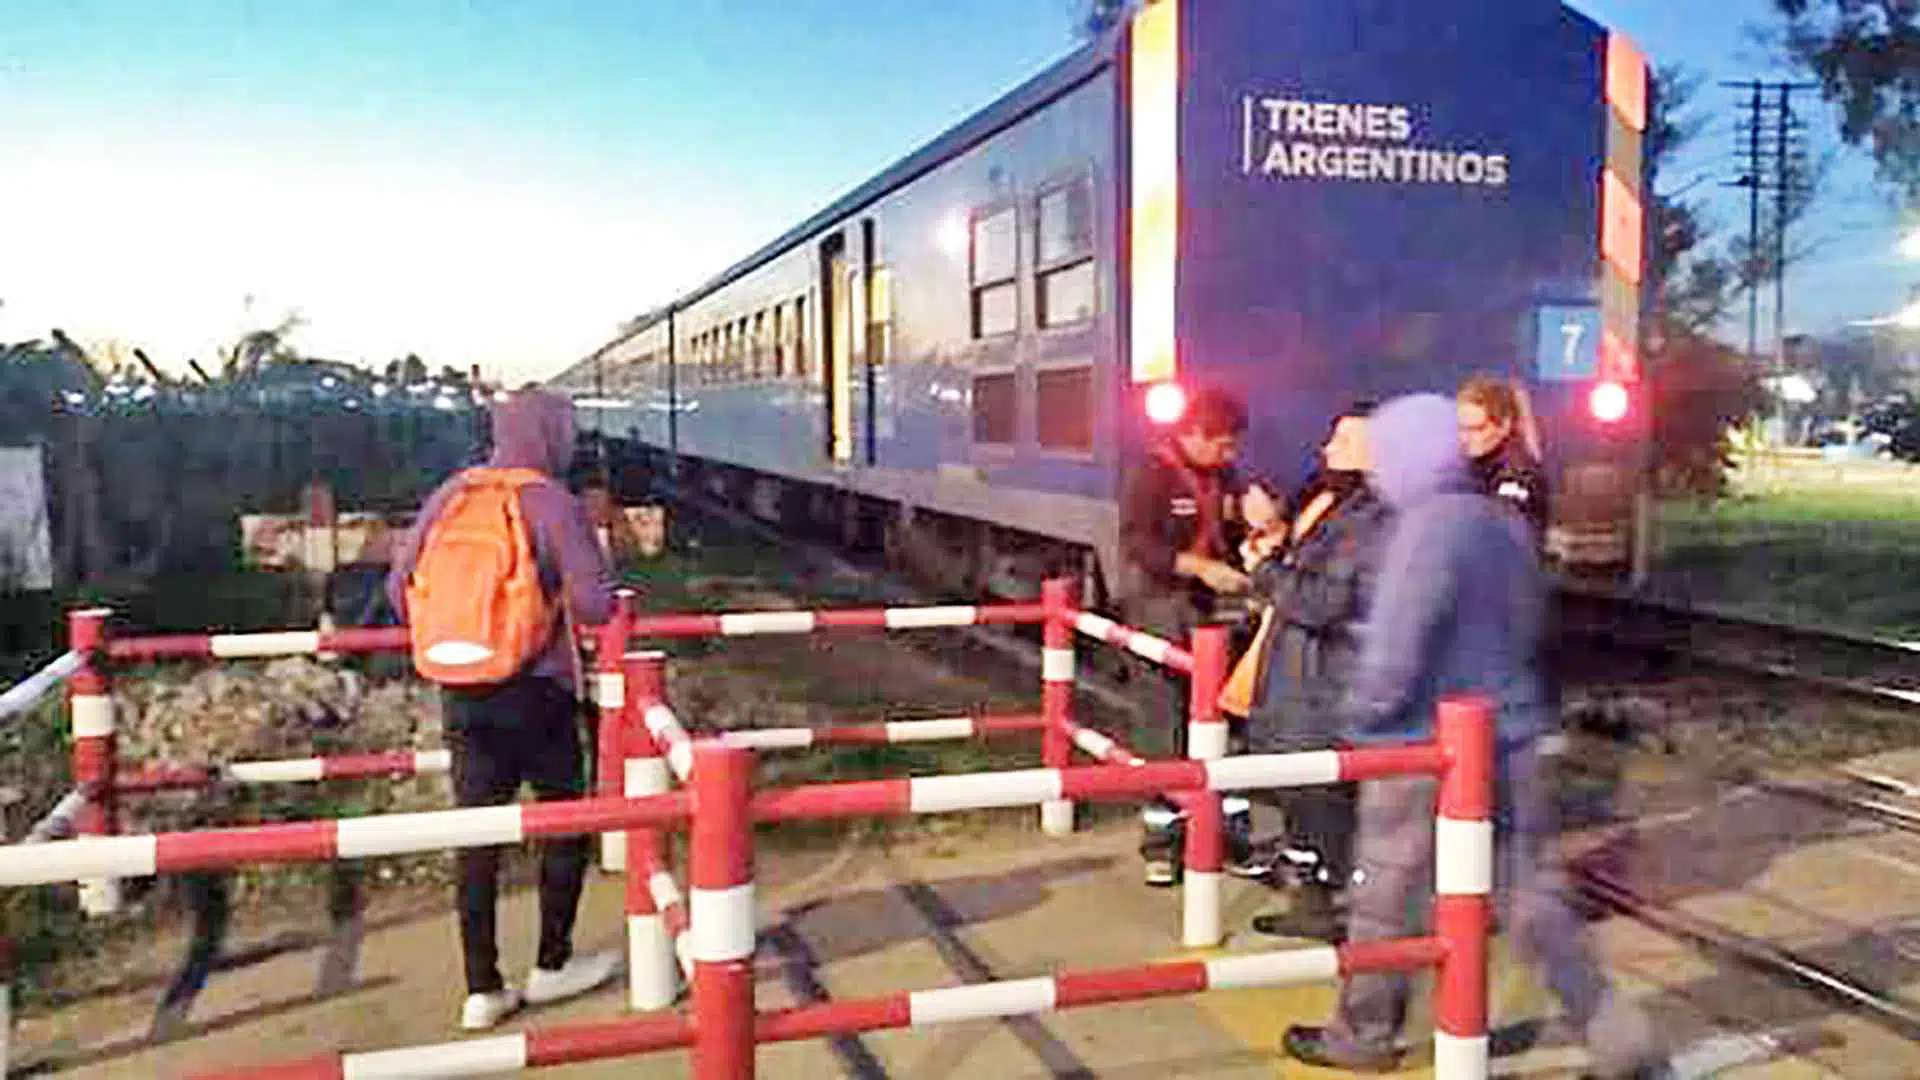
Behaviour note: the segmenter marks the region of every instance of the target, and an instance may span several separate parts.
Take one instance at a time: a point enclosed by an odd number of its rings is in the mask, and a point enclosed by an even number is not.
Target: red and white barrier
[[[410,647],[408,628],[402,627],[354,627],[325,630],[294,630],[253,633],[164,635],[117,638],[108,645],[107,656],[117,662],[145,662],[174,659],[259,659],[307,655],[407,652]]]
[[[231,763],[212,767],[160,765],[145,766],[119,774],[114,787],[120,794],[209,787],[218,784],[256,785],[354,779],[391,778],[446,774],[451,768],[451,751],[443,750],[380,751],[338,755]]]
[[[1435,1076],[1486,1076],[1489,1067],[1487,966],[1494,856],[1494,729],[1488,704],[1482,700],[1451,699],[1440,702],[1436,720],[1436,740],[1446,760],[1437,801],[1434,929],[1445,950],[1439,962],[1435,1007]]]
[[[78,652],[70,650],[0,694],[0,720],[5,720],[30,710],[82,668],[84,657]]]
[[[691,776],[693,753],[693,740],[670,707],[663,702],[656,702],[647,706],[642,713],[642,725],[659,746],[674,777],[685,783]]]
[[[691,979],[690,956],[685,950],[686,907],[677,884],[664,867],[664,846],[657,829],[633,829],[625,832],[625,905],[628,940],[628,1000],[630,1008],[648,1010],[669,1007],[677,997],[678,979],[675,959]],[[657,743],[640,719],[649,707],[661,703],[665,692],[664,653],[627,653],[620,658],[625,700],[620,715],[623,753],[622,778],[627,798],[647,798],[667,794],[671,785],[670,771]]]
[[[88,799],[75,818],[76,834],[83,838],[105,837],[113,831],[116,800],[116,713],[107,677],[101,662],[107,643],[108,609],[94,608],[69,613],[69,647],[81,660],[67,683],[71,738],[70,757],[73,783]],[[116,913],[121,905],[119,882],[109,877],[87,877],[79,881],[79,903],[84,915],[99,916]]]
[[[1081,611],[1074,616],[1074,628],[1080,633],[1099,641],[1115,645],[1152,662],[1184,673],[1192,670],[1193,656],[1173,643],[1162,638],[1124,626],[1097,614]]]
[[[839,745],[888,745],[973,739],[1044,730],[1045,719],[1036,713],[939,718],[866,724],[776,728],[734,729],[718,732],[715,737],[726,745],[759,751],[795,749]]]
[[[699,813],[692,819],[689,839],[691,892],[689,937],[694,964],[692,991],[695,1025],[692,1067],[701,1080],[749,1080],[754,1074],[754,1019],[752,958],[756,945],[751,820],[748,811],[748,792],[753,764],[753,752],[708,742],[695,748],[692,782]]]
[[[1096,760],[1108,764],[1136,767],[1148,764],[1146,760],[1115,740],[1093,729],[1073,723],[1068,729],[1073,745]]]
[[[692,1045],[694,1028],[688,1019],[674,1013],[613,1021],[555,1025],[511,1034],[374,1052],[336,1053],[270,1066],[247,1066],[196,1074],[195,1080],[392,1080],[481,1076],[629,1056]]]
[[[632,632],[640,638],[667,638],[801,634],[830,629],[872,629],[895,630],[1038,623],[1046,617],[1041,604],[1017,603],[1011,604],[849,609],[783,610],[713,614],[680,614],[637,617]]]
[[[676,793],[642,800],[594,798],[574,801],[519,804],[238,828],[114,837],[89,836],[37,845],[0,848],[0,887],[48,884],[98,878],[118,878],[269,863],[318,862],[516,843],[528,838],[578,835],[618,828],[670,826],[687,817],[686,795]]]
[[[622,589],[617,592],[613,616],[599,630],[599,643],[592,680],[592,699],[596,709],[596,790],[602,797],[615,797],[624,794],[623,762],[625,755],[625,726],[626,692],[622,664],[628,632],[633,616],[632,606],[633,590]],[[603,871],[616,872],[624,869],[626,853],[624,835],[611,831],[600,836],[600,863]]]
[[[1042,707],[1044,723],[1042,747],[1043,764],[1055,768],[1066,767],[1071,761],[1072,702],[1075,672],[1075,655],[1073,649],[1073,620],[1078,604],[1074,583],[1064,579],[1050,579],[1042,584],[1042,604],[1047,616],[1043,626],[1042,671]],[[1045,834],[1055,836],[1070,835],[1074,827],[1074,806],[1069,800],[1054,800],[1042,804],[1040,814],[1041,829]]]

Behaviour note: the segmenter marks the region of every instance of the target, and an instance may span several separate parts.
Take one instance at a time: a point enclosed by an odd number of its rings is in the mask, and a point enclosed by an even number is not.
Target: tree
[[[1675,66],[1654,72],[1654,106],[1644,146],[1654,196],[1651,203],[1653,237],[1649,257],[1653,302],[1648,352],[1654,423],[1652,436],[1657,457],[1657,480],[1662,490],[1712,496],[1722,490],[1730,451],[1725,432],[1756,409],[1760,400],[1759,384],[1737,353],[1714,339],[1714,329],[1728,312],[1745,281],[1739,252],[1715,246],[1703,204],[1688,197],[1695,183],[1674,184],[1671,175],[1676,157],[1705,128],[1706,120],[1692,107],[1701,82],[1699,77]]]
[[[1785,22],[1778,35],[1788,57],[1818,80],[1823,98],[1837,110],[1840,136],[1848,145],[1871,150],[1880,178],[1910,203],[1920,203],[1920,4],[1912,0],[1773,0],[1773,9]]]

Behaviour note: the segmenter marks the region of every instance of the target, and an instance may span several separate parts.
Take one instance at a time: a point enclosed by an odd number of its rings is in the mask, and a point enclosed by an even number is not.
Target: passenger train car
[[[1418,388],[1449,393],[1471,371],[1507,372],[1530,388],[1556,495],[1548,549],[1564,570],[1617,575],[1634,561],[1648,424],[1639,375],[1646,185],[1641,149],[1649,108],[1646,62],[1629,41],[1552,0],[1152,0],[1134,15],[702,286],[660,307],[555,380],[583,408],[583,428],[626,437],[766,518],[820,518],[872,537],[964,584],[1007,591],[1067,564],[1096,586],[1116,582],[1123,478],[1199,384],[1241,393],[1253,414],[1242,464],[1285,487],[1302,480],[1337,408]]]

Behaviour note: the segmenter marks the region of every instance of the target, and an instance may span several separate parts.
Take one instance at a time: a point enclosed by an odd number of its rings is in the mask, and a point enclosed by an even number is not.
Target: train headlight
[[[1626,387],[1619,382],[1605,381],[1597,384],[1589,394],[1588,405],[1591,415],[1601,423],[1612,424],[1625,419],[1630,409],[1630,396]]]
[[[1177,383],[1163,382],[1151,386],[1145,394],[1144,405],[1148,418],[1156,424],[1170,425],[1180,421],[1187,407],[1187,395]]]

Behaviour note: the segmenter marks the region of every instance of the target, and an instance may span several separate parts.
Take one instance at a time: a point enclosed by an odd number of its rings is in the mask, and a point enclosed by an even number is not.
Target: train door
[[[822,370],[825,381],[826,449],[830,462],[838,467],[851,464],[854,451],[853,426],[852,286],[844,236],[837,233],[823,241],[820,247],[820,270],[822,278],[822,341],[825,352]]]

